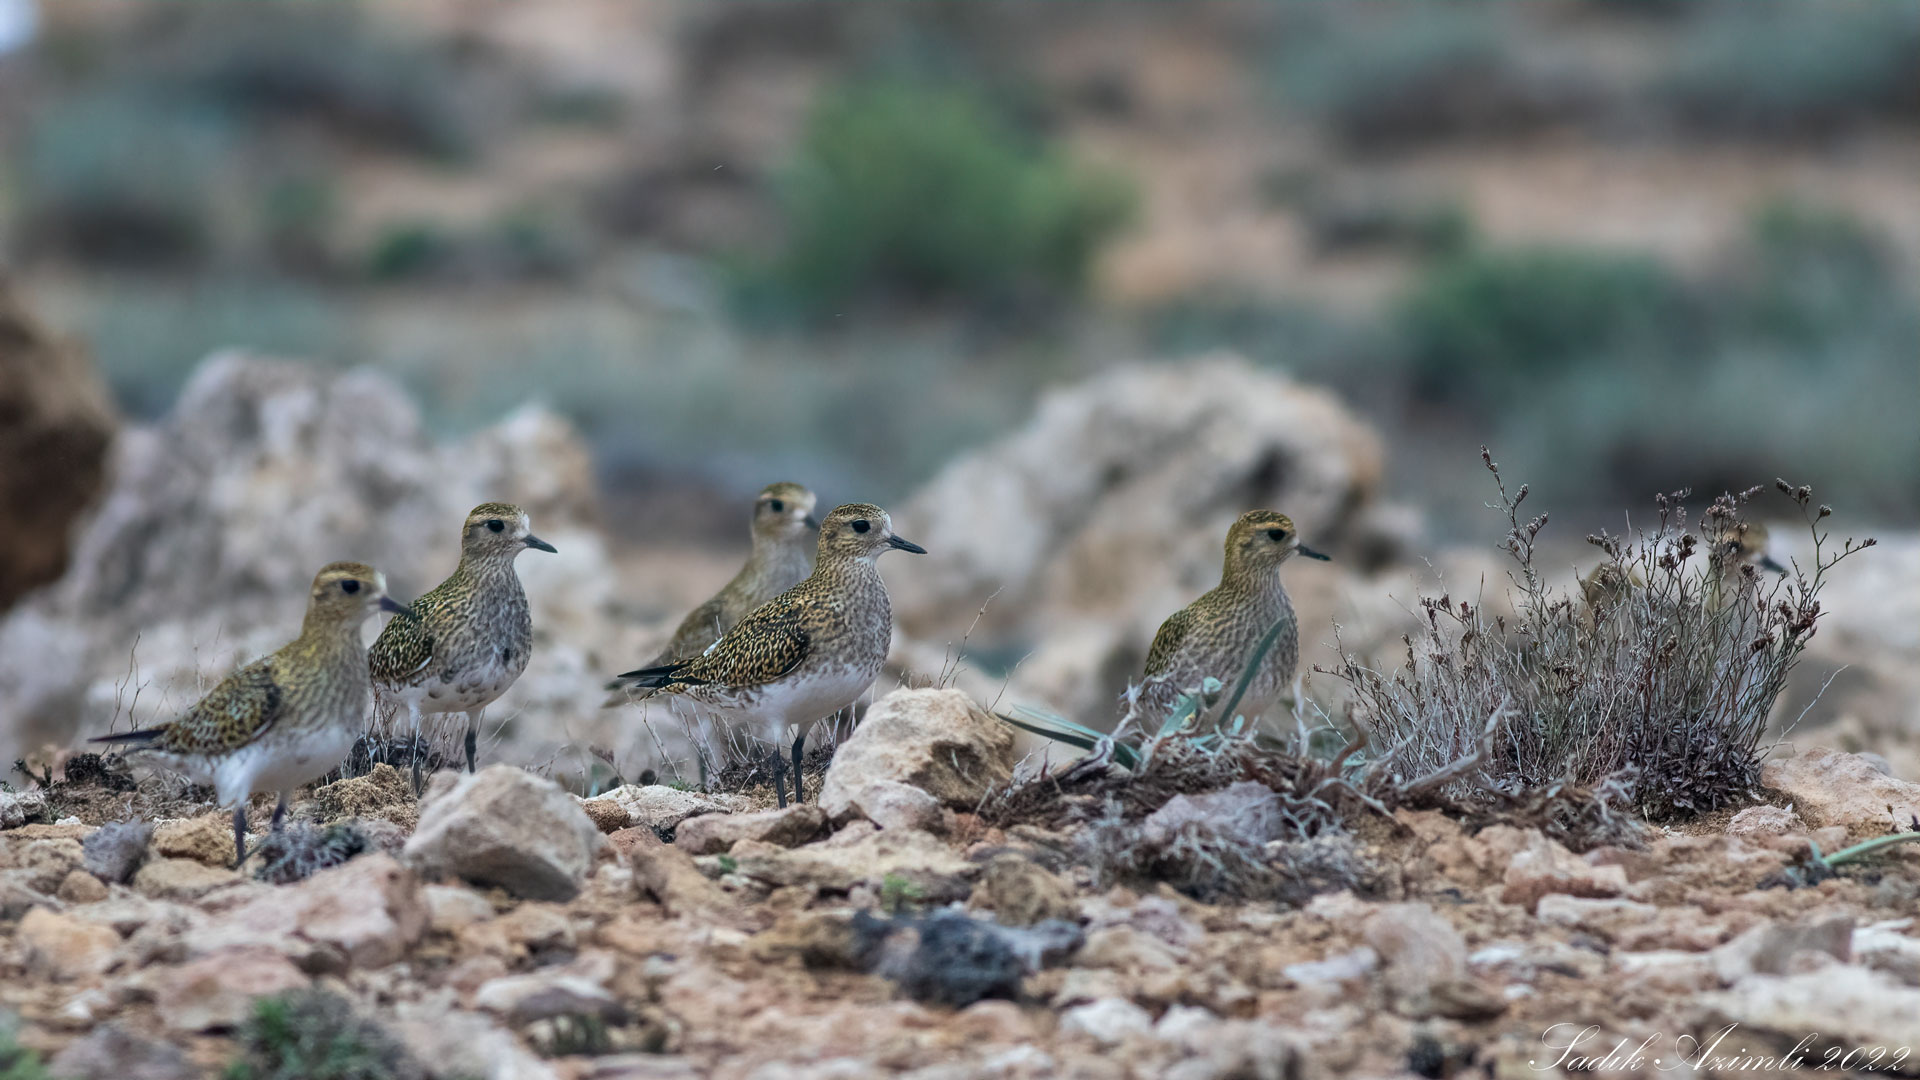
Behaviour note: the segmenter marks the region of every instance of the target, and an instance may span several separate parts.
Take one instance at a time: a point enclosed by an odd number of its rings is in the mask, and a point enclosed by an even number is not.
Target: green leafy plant
[[[19,1045],[12,1029],[8,1027],[0,1032],[0,1080],[50,1080],[50,1075],[39,1054]]]
[[[1511,250],[1473,249],[1435,266],[1400,303],[1399,319],[1415,378],[1429,394],[1467,399],[1523,396],[1539,381],[1572,368],[1602,362],[1651,341],[1663,347],[1686,327],[1687,297],[1680,284],[1652,258],[1544,247]]]
[[[426,1080],[428,1074],[383,1027],[357,1015],[349,1001],[325,990],[309,989],[259,999],[237,1038],[242,1052],[224,1073],[224,1080]]]
[[[962,88],[889,80],[854,83],[827,91],[815,106],[795,158],[776,178],[776,193],[788,229],[784,250],[761,273],[749,275],[750,286],[811,313],[880,290],[903,293],[909,298],[987,297],[1037,292],[1063,296],[1078,288],[1095,252],[1129,217],[1132,201],[1128,187],[1111,175],[1074,166],[1058,151],[1016,130],[985,99]]]
[[[881,909],[890,915],[917,909],[925,899],[925,892],[921,887],[902,875],[890,872],[883,879],[879,900]]]

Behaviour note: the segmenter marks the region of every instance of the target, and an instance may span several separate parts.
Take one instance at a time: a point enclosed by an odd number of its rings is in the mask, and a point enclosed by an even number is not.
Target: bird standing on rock
[[[756,498],[751,524],[752,549],[744,567],[716,594],[684,617],[666,647],[643,666],[650,669],[697,656],[754,610],[807,578],[813,569],[818,523],[812,515],[817,501],[814,493],[797,483],[784,482],[767,485]],[[610,681],[605,707],[615,707],[637,699],[625,678]]]
[[[388,596],[384,575],[365,563],[337,562],[324,567],[313,581],[301,635],[278,651],[236,669],[177,720],[150,728],[94,738],[91,742],[124,745],[213,788],[222,806],[234,805],[236,864],[245,858],[246,802],[257,791],[277,791],[279,799],[271,821],[274,832],[281,828],[291,791],[328,773],[347,756],[362,729],[370,686],[367,656],[359,634],[363,621],[377,610],[395,612],[412,622],[414,613]]]
[[[699,713],[718,721],[750,725],[777,745],[788,725],[805,725],[847,707],[868,690],[881,671],[890,646],[892,625],[889,595],[875,565],[880,554],[894,549],[925,555],[925,549],[894,534],[888,514],[876,505],[855,503],[836,507],[821,524],[815,568],[808,578],[749,614],[701,655],[620,675],[626,685],[685,701]],[[803,798],[800,771],[805,728],[791,746],[796,802]],[[779,805],[787,805],[778,745],[773,751],[774,782]]]
[[[525,672],[533,641],[529,606],[513,561],[528,548],[554,553],[556,548],[531,534],[528,516],[520,507],[504,503],[484,503],[470,511],[463,526],[460,562],[450,576],[414,603],[418,619],[389,622],[367,655],[378,700],[402,703],[408,712],[413,740],[412,778],[416,794],[422,789],[420,741],[422,713],[465,712],[468,722],[464,743],[466,770],[475,770],[478,732],[484,708],[502,695]]]
[[[1278,631],[1236,710],[1249,717],[1258,717],[1294,679],[1298,658],[1298,632],[1292,604],[1279,579],[1279,569],[1294,553],[1324,562],[1328,557],[1303,545],[1290,518],[1269,509],[1243,513],[1227,532],[1223,573],[1219,585],[1167,619],[1160,627],[1152,643],[1136,698],[1139,714],[1156,723],[1170,714],[1179,699],[1211,677],[1232,688],[1270,631]]]

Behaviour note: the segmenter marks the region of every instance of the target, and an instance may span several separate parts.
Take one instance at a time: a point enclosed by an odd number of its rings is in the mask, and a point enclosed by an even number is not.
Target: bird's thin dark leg
[[[776,743],[769,750],[770,764],[774,788],[776,792],[778,808],[785,808],[787,804],[785,784],[785,772],[786,764]]]
[[[481,712],[478,710],[468,713],[468,725],[464,742],[467,773],[472,773],[476,772],[477,744],[477,738],[481,717]]]
[[[423,792],[421,723],[418,711],[412,711],[411,763],[412,785],[417,800]]]
[[[794,786],[794,800],[796,804],[804,802],[802,763],[806,732],[803,727],[796,736],[791,749]]]
[[[288,798],[286,792],[281,792],[271,819],[270,832],[277,833],[282,831],[284,821],[288,808]]]
[[[247,850],[245,845],[246,829],[246,815],[247,809],[246,800],[242,799],[235,809],[233,819],[236,857],[235,868],[237,869],[245,861]]]

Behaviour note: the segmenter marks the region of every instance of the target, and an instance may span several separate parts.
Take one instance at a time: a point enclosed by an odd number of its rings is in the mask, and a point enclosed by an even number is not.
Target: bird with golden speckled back
[[[881,671],[891,643],[892,621],[889,595],[875,565],[879,555],[894,549],[924,555],[926,549],[894,534],[888,513],[876,505],[855,503],[838,506],[822,521],[814,569],[809,578],[755,610],[698,656],[665,665],[623,673],[618,678],[633,687],[686,703],[706,718],[755,727],[764,738],[778,742],[789,725],[808,725],[853,703],[869,689]],[[805,736],[804,726],[792,747],[796,801],[802,797],[799,770]],[[778,804],[786,805],[782,760],[777,746],[772,754]]]
[[[1300,648],[1293,606],[1280,580],[1280,568],[1295,554],[1324,562],[1329,557],[1303,545],[1292,519],[1272,510],[1252,510],[1241,515],[1229,529],[1224,546],[1224,563],[1220,584],[1165,620],[1152,642],[1140,686],[1132,691],[1139,715],[1157,720],[1169,715],[1180,698],[1211,677],[1232,688],[1270,631],[1280,629],[1236,710],[1249,718],[1258,717],[1294,680]]]
[[[301,633],[293,642],[232,672],[178,719],[154,727],[93,738],[90,742],[122,745],[214,788],[221,804],[234,806],[236,865],[246,857],[246,802],[255,792],[276,791],[279,797],[270,827],[277,832],[282,826],[291,791],[332,771],[347,756],[364,727],[370,684],[368,662],[360,634],[364,620],[378,610],[400,613],[402,621],[415,621],[414,613],[388,596],[384,574],[363,563],[337,562],[324,567],[313,580]]]
[[[643,670],[698,656],[749,613],[807,578],[813,570],[819,523],[813,516],[817,498],[812,491],[796,483],[778,482],[763,488],[755,500],[751,521],[751,551],[745,564],[719,592],[684,617],[665,647],[643,665]],[[609,693],[602,707],[618,707],[649,696],[631,687],[626,679],[614,679],[605,686]]]
[[[468,722],[464,742],[466,771],[475,771],[478,733],[484,708],[500,697],[524,672],[532,651],[531,609],[513,564],[519,553],[531,549],[552,553],[557,549],[531,533],[528,515],[520,507],[505,503],[484,503],[471,510],[462,527],[460,559],[452,575],[413,603],[418,619],[388,623],[367,654],[377,701],[406,707],[413,739],[412,779],[416,794],[422,789],[420,738],[423,713],[465,712]]]

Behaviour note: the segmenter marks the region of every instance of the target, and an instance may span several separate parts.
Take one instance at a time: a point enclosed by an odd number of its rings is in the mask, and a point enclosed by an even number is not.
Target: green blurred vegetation
[[[124,74],[152,92],[214,106],[258,125],[312,124],[357,143],[444,160],[462,160],[476,150],[472,123],[463,106],[461,69],[452,51],[391,33],[356,2],[251,5],[242,18],[218,3],[179,5],[159,17],[155,40],[134,53],[135,69]]]
[[[1677,279],[1653,258],[1568,248],[1544,247],[1514,250],[1470,248],[1435,265],[1422,276],[1401,304],[1400,318],[1406,336],[1412,370],[1421,389],[1431,395],[1483,400],[1525,396],[1540,378],[1643,347],[1666,347],[1685,335],[1688,301]]]
[[[14,157],[15,219],[21,223],[22,241],[28,252],[62,252],[90,262],[160,267],[192,261],[209,254],[215,240],[214,201],[218,194],[221,165],[236,149],[233,127],[218,113],[188,104],[146,100],[132,95],[93,93],[55,101],[34,113],[20,153]]]
[[[1920,121],[1920,6],[1903,0],[1846,0],[1815,4],[1754,0],[1706,5],[1679,42],[1678,51],[1657,89],[1662,101],[1695,128],[1738,133],[1789,135],[1831,135],[1837,128],[1872,116]]]
[[[1069,299],[1076,293],[1098,248],[1129,220],[1133,195],[1119,176],[1074,165],[1061,151],[1017,130],[983,97],[962,88],[877,79],[830,89],[816,103],[794,160],[773,179],[787,234],[783,251],[745,283],[752,301],[788,305],[815,316],[852,299],[878,294],[913,300],[972,298],[989,302],[1032,295]]]
[[[10,217],[20,223],[18,247],[28,256],[52,256],[100,266],[146,270],[263,268],[323,278],[341,273],[343,255],[331,238],[340,199],[333,180],[347,156],[362,152],[408,156],[446,167],[471,162],[478,148],[463,94],[467,81],[447,48],[394,36],[356,3],[249,5],[243,12],[213,4],[158,5],[142,12],[137,30],[122,37],[54,36],[40,52],[48,94],[25,114],[18,153],[9,155]]]
[[[1524,66],[1513,44],[1513,22],[1495,7],[1475,2],[1343,11],[1331,5],[1300,20],[1284,38],[1275,61],[1275,77],[1286,98],[1353,145],[1373,149],[1521,130],[1564,114],[1577,102],[1571,86],[1550,72]]]
[[[1621,66],[1569,36],[1555,4],[1519,5],[1463,0],[1453,3],[1417,5],[1295,5],[1272,61],[1274,79],[1286,99],[1354,146],[1368,150],[1394,149],[1464,137],[1508,136],[1556,125],[1578,124],[1601,130],[1673,128],[1738,136],[1827,137],[1867,119],[1920,121],[1920,5],[1900,0],[1703,0],[1699,2],[1595,3],[1595,14],[1646,23],[1634,43],[1651,61]]]
[[[960,449],[1021,422],[1040,389],[1134,358],[1178,359],[1221,345],[1335,388],[1387,430],[1411,473],[1445,439],[1497,440],[1564,505],[1636,503],[1650,488],[1738,486],[1776,470],[1811,476],[1838,499],[1910,520],[1920,509],[1913,426],[1901,410],[1917,389],[1913,250],[1890,248],[1884,175],[1920,132],[1920,4],[1899,0],[1641,0],[1365,5],[1295,2],[1226,11],[1164,8],[1182,33],[1158,34],[1149,7],[951,4],[886,6],[746,4],[690,7],[657,39],[679,69],[656,86],[489,38],[497,26],[396,18],[378,4],[150,4],[115,18],[54,18],[20,76],[28,106],[0,118],[8,261],[56,324],[84,335],[130,413],[157,415],[208,351],[234,345],[326,365],[371,364],[400,376],[440,433],[464,433],[535,397],[580,423],[609,471],[687,475],[752,488],[772,465],[884,499],[908,490]],[[1626,248],[1486,241],[1465,208],[1488,195],[1484,164],[1511,148],[1521,170],[1624,150],[1623,170],[1727,154],[1794,155],[1827,176],[1859,166],[1863,184],[1816,195],[1858,213],[1770,205],[1714,266]],[[1276,267],[1232,243],[1218,263],[1166,222],[1255,229],[1293,264]],[[1069,146],[1094,146],[1125,169],[1089,166]],[[1101,264],[1139,219],[1147,241]],[[1554,223],[1519,215],[1534,236],[1568,235]],[[1726,200],[1751,196],[1709,167]],[[1246,70],[1196,70],[1195,54]]]
[[[1569,249],[1474,249],[1435,264],[1410,287],[1399,308],[1399,329],[1414,385],[1469,409],[1505,432],[1504,442],[1537,455],[1550,475],[1608,480],[1611,487],[1739,489],[1743,478],[1818,470],[1835,497],[1891,514],[1920,500],[1920,428],[1901,418],[1920,397],[1920,301],[1888,253],[1856,220],[1834,211],[1778,202],[1757,212],[1745,241],[1711,273],[1690,281],[1643,257]]]
[[[356,1015],[350,1003],[332,992],[315,989],[261,998],[236,1038],[241,1048],[239,1057],[223,1072],[223,1080],[425,1080],[427,1075],[385,1029]]]
[[[0,1033],[0,1080],[50,1080],[51,1076],[38,1053],[18,1045],[11,1021]]]

